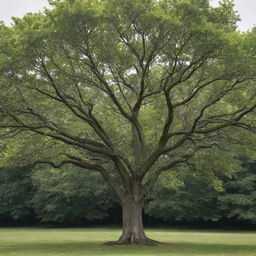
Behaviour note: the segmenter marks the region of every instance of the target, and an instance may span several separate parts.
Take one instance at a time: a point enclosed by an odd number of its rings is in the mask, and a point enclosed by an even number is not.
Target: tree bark
[[[144,230],[142,216],[142,210],[143,206],[142,203],[136,202],[132,199],[130,198],[122,202],[122,209],[123,227],[122,234],[118,241],[122,243],[130,244],[134,244],[144,243],[146,236]]]
[[[142,200],[136,201],[136,197],[133,196],[135,195],[129,195],[126,199],[122,200],[122,218],[123,222],[122,227],[122,233],[120,237],[116,242],[112,242],[106,243],[107,245],[124,244],[138,244],[153,245],[157,245],[159,242],[156,241],[148,238],[145,233],[144,230],[142,214],[144,204],[144,200]]]

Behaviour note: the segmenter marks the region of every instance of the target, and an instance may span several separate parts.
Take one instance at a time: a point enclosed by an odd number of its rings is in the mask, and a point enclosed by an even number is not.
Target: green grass
[[[96,228],[78,229],[44,229],[10,228],[2,228],[0,231],[0,255],[3,256],[62,256],[88,256],[92,255],[97,256],[120,256],[122,255],[129,256],[133,255],[138,256],[168,255],[173,256],[201,256],[205,255],[218,256],[256,256],[256,232],[234,232],[194,231],[190,230],[186,231],[181,230],[155,229],[147,230],[147,234],[152,238],[166,243],[159,246],[149,247],[151,246],[112,246],[108,247],[101,244],[105,242],[117,239],[120,234],[120,230],[114,229],[100,229]]]

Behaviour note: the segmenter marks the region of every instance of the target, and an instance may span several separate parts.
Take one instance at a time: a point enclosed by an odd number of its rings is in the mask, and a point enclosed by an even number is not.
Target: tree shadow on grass
[[[176,242],[172,244],[165,244],[158,246],[150,247],[148,246],[126,245],[107,247],[97,242],[82,242],[66,241],[68,242],[52,243],[47,242],[19,244],[13,244],[8,247],[0,248],[0,255],[4,255],[10,253],[26,253],[27,256],[33,255],[37,253],[46,253],[49,255],[70,255],[68,254],[77,255],[102,255],[100,254],[109,255],[143,255],[189,255],[228,255],[239,255],[243,256],[250,255],[256,255],[256,245],[234,245],[211,243],[190,243]]]

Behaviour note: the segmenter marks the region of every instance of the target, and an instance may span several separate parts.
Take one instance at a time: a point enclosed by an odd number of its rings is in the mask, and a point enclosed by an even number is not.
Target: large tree
[[[223,1],[218,8],[212,8],[207,0],[71,0],[61,1],[51,1],[52,9],[43,13],[29,14],[21,19],[15,19],[13,26],[7,27],[2,24],[0,32],[0,65],[1,73],[0,118],[1,138],[13,138],[22,152],[15,157],[21,162],[21,154],[27,162],[35,164],[49,164],[57,168],[66,164],[72,164],[80,167],[87,171],[100,173],[121,201],[123,213],[123,232],[117,243],[127,243],[150,244],[155,242],[146,237],[143,229],[142,212],[145,197],[152,189],[161,173],[171,170],[179,164],[187,164],[200,151],[224,147],[231,140],[236,142],[239,135],[243,130],[253,130],[253,120],[250,115],[256,107],[255,96],[255,71],[256,35],[254,31],[242,34],[236,30],[237,17],[231,1]],[[10,145],[6,147],[7,156]]]

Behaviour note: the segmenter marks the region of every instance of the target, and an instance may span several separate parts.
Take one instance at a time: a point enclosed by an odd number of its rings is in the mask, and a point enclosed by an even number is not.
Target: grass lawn
[[[159,246],[149,247],[151,246],[112,246],[108,247],[101,244],[105,242],[117,239],[120,234],[120,230],[116,229],[101,229],[97,228],[79,229],[44,229],[10,228],[2,228],[0,231],[0,256],[40,256],[44,255],[49,256],[81,256],[85,255],[106,256],[120,256],[122,255],[129,256],[133,255],[138,256],[168,255],[173,256],[201,256],[205,255],[218,256],[256,256],[256,232],[225,232],[181,230],[155,229],[151,229],[147,230],[147,234],[152,238],[166,243]]]

